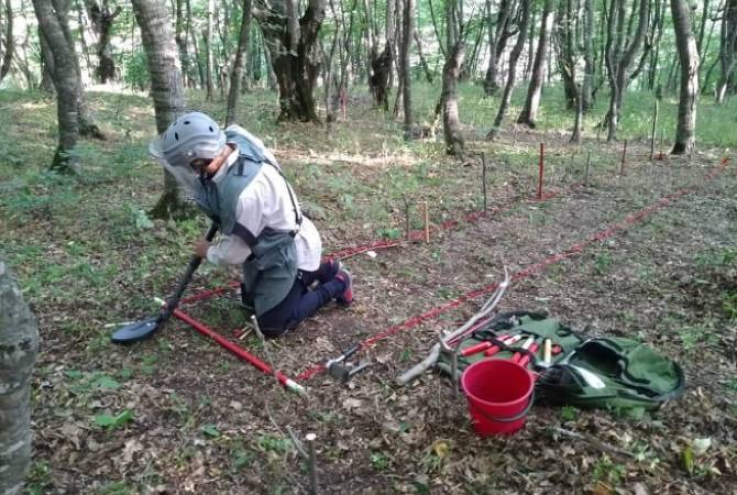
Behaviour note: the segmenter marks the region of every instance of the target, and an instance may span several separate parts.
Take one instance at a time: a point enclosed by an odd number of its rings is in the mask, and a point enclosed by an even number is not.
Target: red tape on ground
[[[325,258],[345,258],[371,251],[381,250],[399,246],[408,242],[415,242],[424,240],[424,230],[412,230],[409,235],[409,240],[375,240],[362,245],[345,248],[326,255]],[[502,212],[519,203],[541,201],[536,198],[528,198],[520,201],[517,197],[486,211],[475,211],[465,214],[460,220],[454,219],[445,221],[438,226],[431,226],[430,231],[435,232],[454,229],[464,223],[474,223],[482,219]],[[204,290],[181,300],[180,305],[186,304],[207,299],[227,292],[239,286],[239,282],[232,282],[228,285],[212,289]],[[542,200],[552,199],[560,195],[560,193],[550,193],[543,196]],[[582,183],[575,183],[567,189],[571,191],[583,186]]]
[[[663,197],[651,205],[628,215],[621,221],[597,232],[585,240],[572,246],[541,261],[514,273],[511,277],[513,281],[521,280],[538,273],[553,264],[581,253],[585,247],[608,238],[631,225],[641,221],[654,212],[665,207],[675,200],[694,191],[697,186],[690,186],[682,189]],[[443,313],[477,297],[491,293],[498,287],[499,283],[494,283],[469,292],[452,301],[390,327],[368,338],[361,342],[361,347],[365,349],[401,331],[408,330],[436,317]],[[324,369],[324,364],[317,364],[299,374],[295,380],[299,381],[308,380]],[[713,179],[725,168],[729,160],[725,158],[704,177],[706,181]]]

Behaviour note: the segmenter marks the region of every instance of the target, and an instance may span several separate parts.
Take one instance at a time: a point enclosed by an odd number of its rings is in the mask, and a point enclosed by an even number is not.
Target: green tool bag
[[[519,348],[527,337],[535,337],[541,348],[543,339],[550,339],[553,346],[559,346],[559,352],[552,356],[552,363],[559,361],[579,345],[585,339],[556,319],[548,317],[543,313],[521,310],[500,313],[483,325],[460,343],[458,348],[459,352],[483,342],[490,342],[503,349],[492,357],[496,359],[510,359],[516,351],[526,354],[533,354]],[[486,358],[483,351],[467,356],[458,356],[458,370],[462,371],[472,363]],[[441,353],[438,365],[441,371],[450,374],[451,360],[449,354]],[[512,336],[520,334],[521,339],[510,347],[498,339],[503,336]],[[540,356],[543,351],[539,350]]]
[[[540,373],[536,383],[536,394],[537,400],[558,405],[570,405],[595,408],[656,408],[666,401],[679,396],[685,388],[685,378],[681,368],[678,364],[654,351],[651,347],[631,339],[619,338],[605,338],[587,339],[559,321],[544,314],[527,311],[513,311],[499,314],[465,339],[458,345],[457,368],[460,373],[472,363],[484,359],[510,359],[516,351],[529,355],[531,359],[531,369]],[[463,350],[489,341],[503,349],[491,357],[485,357],[483,351],[466,356],[460,355]],[[558,351],[552,355],[551,363],[546,368],[541,362],[544,339],[550,339],[553,347]],[[451,375],[452,357],[446,353],[441,353],[438,366],[445,374]],[[535,354],[520,349],[521,344],[530,336],[535,337],[539,347]],[[499,337],[521,334],[521,340],[510,346],[506,346]]]
[[[574,405],[580,407],[624,409],[638,407],[646,409],[653,409],[680,395],[685,387],[685,378],[681,367],[673,361],[659,354],[645,344],[627,338],[597,338],[583,342],[568,356],[542,373],[536,382],[536,393],[540,400],[561,405]]]

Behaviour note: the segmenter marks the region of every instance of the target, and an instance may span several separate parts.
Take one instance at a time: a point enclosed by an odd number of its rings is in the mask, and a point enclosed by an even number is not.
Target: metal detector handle
[[[432,349],[428,356],[422,361],[406,371],[396,379],[396,383],[401,386],[404,386],[422,374],[437,363],[440,355],[440,345],[438,342]]]
[[[186,271],[181,278],[177,286],[176,292],[168,298],[158,317],[157,323],[160,324],[168,320],[171,316],[173,312],[177,307],[182,296],[192,278],[202,261],[201,257],[194,255],[190,260],[189,264]],[[218,223],[212,222],[205,236],[206,241],[211,242],[214,238],[219,228]]]

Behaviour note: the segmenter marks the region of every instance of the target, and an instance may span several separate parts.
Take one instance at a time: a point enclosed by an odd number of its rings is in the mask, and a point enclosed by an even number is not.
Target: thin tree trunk
[[[528,42],[527,59],[524,74],[524,80],[528,82],[531,76],[533,63],[534,59],[534,31],[536,23],[536,18],[537,12],[536,3],[530,6],[531,13],[531,17],[528,36],[527,35]]]
[[[494,139],[498,133],[506,116],[516,79],[517,71],[517,63],[524,47],[529,30],[530,18],[532,8],[532,0],[521,0],[520,9],[521,17],[518,36],[509,57],[507,78],[499,108],[493,124],[492,128],[487,135],[487,139]]]
[[[427,63],[425,56],[424,56],[418,32],[415,30],[414,34],[414,38],[417,45],[417,49],[421,67],[422,67],[425,74],[426,79],[429,84],[433,84],[433,76]]]
[[[581,98],[583,111],[586,112],[593,108],[594,101],[593,98],[593,93],[595,74],[595,54],[593,38],[594,38],[594,5],[593,0],[584,0],[584,28],[583,32],[584,42],[584,73]]]
[[[103,84],[115,78],[116,69],[114,59],[112,55],[112,33],[113,23],[122,10],[119,6],[113,11],[111,11],[107,1],[103,1],[102,6],[95,0],[86,0],[86,7],[92,26],[97,38],[97,45],[96,50],[99,63],[96,72],[99,81]]]
[[[11,4],[11,0],[6,0],[5,5],[5,33],[3,46],[4,52],[2,56],[2,62],[0,66],[0,83],[8,73],[10,69],[15,49],[13,34],[14,18]]]
[[[545,75],[545,64],[547,57],[550,32],[552,28],[554,13],[554,0],[545,0],[540,29],[539,41],[531,78],[528,89],[526,101],[517,121],[520,124],[526,125],[534,129],[536,126],[542,88]]]
[[[506,46],[507,41],[514,33],[510,26],[516,4],[515,0],[501,0],[495,25],[492,20],[492,4],[491,0],[487,0],[486,4],[487,12],[487,19],[489,42],[489,62],[485,76],[484,83],[484,88],[486,96],[492,96],[498,91],[499,87],[497,80],[498,68],[501,56]]]
[[[571,137],[570,142],[574,144],[579,144],[581,140],[582,131],[583,123],[583,114],[584,116],[583,104],[582,87],[579,83],[576,87],[576,111],[573,131]]]
[[[212,101],[214,97],[213,69],[212,40],[212,21],[214,6],[214,0],[207,0],[206,20],[205,37],[202,39],[205,46],[205,74],[206,96],[206,100]]]
[[[232,124],[235,120],[244,64],[244,59],[249,46],[249,39],[252,17],[252,0],[243,0],[242,7],[242,20],[238,45],[232,71],[230,87],[226,115],[226,125]]]
[[[699,57],[697,44],[691,27],[690,8],[686,0],[670,0],[671,9],[681,70],[681,77],[677,128],[672,154],[686,154],[691,152],[694,146],[695,140],[696,110],[698,93],[698,79]]]
[[[725,102],[729,87],[731,81],[737,68],[737,0],[727,0],[724,10],[721,29],[719,58],[721,69],[721,74],[717,83],[716,94],[716,100],[717,104],[722,104]]]
[[[31,424],[31,383],[33,367],[39,347],[39,338],[36,320],[23,299],[21,290],[13,279],[8,264],[0,257],[0,466],[2,470],[0,477],[0,494],[13,495],[22,493],[24,478],[30,466],[32,437]]]
[[[607,141],[616,141],[616,134],[623,101],[623,96],[628,80],[627,72],[633,61],[635,55],[643,41],[648,24],[649,0],[639,0],[639,17],[636,30],[628,45],[622,47],[624,42],[621,30],[623,23],[624,1],[618,7],[618,35],[615,43],[617,47],[614,53],[623,53],[616,64],[612,60],[610,72],[611,95],[609,111],[607,115],[607,121],[609,127]],[[612,17],[615,13],[609,12]]]
[[[60,14],[50,0],[33,0],[34,9],[38,20],[41,33],[45,40],[53,58],[53,80],[57,95],[57,115],[59,134],[59,140],[55,155],[52,161],[51,168],[67,173],[78,173],[79,159],[76,153],[77,142],[79,135],[78,99],[80,94],[78,74],[74,48],[68,41],[63,28],[61,19],[66,20],[66,16]]]
[[[557,58],[563,84],[566,101],[567,109],[571,110],[576,108],[576,84],[574,76],[576,61],[574,50],[574,42],[573,38],[574,32],[573,9],[573,4],[572,0],[561,0],[559,7],[559,20],[556,24],[555,38],[557,42],[558,52]],[[548,71],[549,76],[552,71]]]
[[[190,63],[187,43],[188,33],[190,29],[190,21],[186,16],[186,7],[185,0],[176,0],[175,19],[175,40],[178,48],[181,67],[185,85],[191,87],[192,83],[190,75]]]
[[[395,0],[386,0],[385,36],[387,46],[389,46],[389,51],[391,59],[390,62],[388,87],[389,91],[393,87],[394,83],[394,63],[396,42],[395,37],[395,18],[396,14],[395,7],[396,5]],[[387,96],[387,102],[388,100],[388,95]]]
[[[404,122],[405,138],[408,139],[412,137],[413,124],[411,75],[410,52],[412,41],[412,34],[414,30],[415,6],[415,0],[404,0],[403,27],[403,40],[401,58],[402,69],[403,89]]]
[[[53,54],[40,28],[38,33],[40,49],[41,77],[40,87],[43,92],[50,94],[55,94],[54,75],[54,65]]]
[[[449,155],[463,156],[464,140],[461,133],[461,127],[459,116],[457,93],[457,85],[460,74],[464,56],[465,44],[462,39],[456,42],[450,52],[443,70],[443,79],[441,97],[443,112],[443,126],[446,151]]]
[[[141,30],[143,45],[147,55],[148,66],[151,78],[151,94],[153,99],[157,131],[161,135],[184,109],[184,93],[183,80],[179,62],[178,51],[168,12],[162,0],[132,0],[134,14]],[[176,218],[189,215],[191,210],[182,199],[179,187],[171,174],[165,172],[164,192],[150,214],[157,218]]]

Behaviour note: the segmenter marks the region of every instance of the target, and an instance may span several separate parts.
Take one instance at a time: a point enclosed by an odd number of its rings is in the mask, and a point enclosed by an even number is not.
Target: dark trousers
[[[258,323],[264,335],[268,337],[277,337],[295,328],[305,319],[316,313],[320,308],[345,291],[345,284],[342,280],[336,279],[332,263],[322,263],[318,270],[311,272],[300,271],[288,295],[276,306],[258,317]],[[316,280],[319,285],[311,291],[310,288]]]

